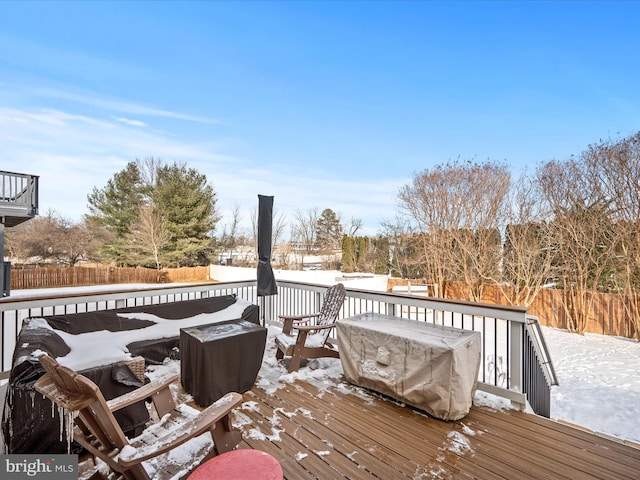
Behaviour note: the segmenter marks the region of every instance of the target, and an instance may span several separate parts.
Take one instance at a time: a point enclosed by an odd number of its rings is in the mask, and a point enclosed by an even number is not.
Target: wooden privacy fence
[[[47,288],[110,284],[139,283],[167,283],[209,281],[209,266],[195,267],[187,267],[157,270],[138,267],[82,266],[75,267],[42,267],[22,269],[18,268],[11,268],[11,290],[41,288]]]
[[[602,293],[589,293],[589,301],[591,308],[591,314],[588,318],[586,332],[631,338],[635,338],[637,334],[633,319],[629,316],[629,299],[623,295]],[[565,306],[571,303],[569,293],[561,289],[549,289],[545,288],[540,291],[529,307],[528,314],[538,317],[542,325],[565,329],[569,325]],[[508,288],[495,285],[484,285],[481,303],[504,305],[509,305],[505,292]],[[451,282],[446,285],[445,298],[453,300],[467,300],[467,286],[460,282]],[[398,279],[389,279],[389,289],[398,285],[407,285],[409,281]],[[412,285],[417,286],[420,282],[413,280]],[[428,295],[432,295],[431,289]]]
[[[636,334],[633,319],[629,317],[628,300],[624,295],[603,293],[588,293],[588,302],[591,306],[591,312],[587,319],[586,332],[593,333],[634,338]],[[538,317],[543,325],[558,328],[568,328],[568,317],[565,306],[572,304],[570,293],[562,289],[556,289],[544,288],[538,293],[529,307],[529,314]],[[505,286],[501,288],[495,285],[486,285],[484,291],[483,302],[495,304],[508,304],[503,293]]]
[[[637,333],[633,320],[630,316],[629,299],[625,296],[617,294],[597,293],[588,293],[588,302],[592,305],[591,312],[587,319],[586,332],[631,338],[635,338]],[[558,328],[567,328],[568,320],[564,306],[570,303],[569,294],[565,290],[557,289],[543,289],[538,294],[530,307],[529,314],[538,316],[545,325]]]
[[[197,282],[210,281],[210,266],[199,266],[197,267],[185,267],[169,269],[165,269],[162,271],[166,273],[166,278],[164,281],[173,283],[184,282]]]

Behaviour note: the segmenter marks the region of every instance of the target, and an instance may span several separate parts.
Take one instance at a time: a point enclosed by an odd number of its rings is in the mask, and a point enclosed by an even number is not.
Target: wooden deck
[[[280,385],[273,392],[269,385],[256,387],[244,394],[245,402],[235,415],[235,423],[243,432],[244,440],[239,447],[264,450],[279,459],[287,480],[310,479],[459,479],[608,479],[615,480],[640,478],[640,449],[544,418],[512,410],[495,410],[485,407],[474,407],[468,416],[459,421],[446,422],[432,418],[411,408],[339,381],[327,382],[326,388],[321,389],[301,379]]]

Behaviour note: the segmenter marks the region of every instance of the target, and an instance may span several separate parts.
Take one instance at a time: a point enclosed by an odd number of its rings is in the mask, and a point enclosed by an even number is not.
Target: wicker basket
[[[141,356],[137,356],[128,361],[124,362],[139,380],[144,383],[145,381],[145,359]]]

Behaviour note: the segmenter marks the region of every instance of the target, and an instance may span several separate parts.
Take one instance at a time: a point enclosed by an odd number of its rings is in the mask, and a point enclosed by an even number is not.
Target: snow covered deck
[[[608,478],[615,479],[636,478],[640,467],[640,446],[633,447],[616,440],[594,435],[542,417],[501,408],[496,399],[481,392],[477,394],[470,414],[460,421],[448,422],[437,420],[347,383],[343,378],[339,359],[320,359],[316,369],[305,368],[289,375],[284,366],[276,361],[271,337],[257,385],[244,395],[244,403],[234,414],[234,424],[243,431],[242,448],[257,448],[273,454],[282,464],[286,478],[417,478],[549,478]],[[249,301],[255,300],[255,281],[156,288],[151,291],[126,292],[118,291],[100,294],[76,294],[61,298],[22,298],[18,295],[1,303],[3,341],[15,340],[23,318],[28,316],[107,309],[128,306],[129,299],[139,305],[234,293]],[[345,314],[359,314],[358,308],[392,311],[424,316],[456,307],[439,302],[351,289]],[[279,295],[266,302],[267,319],[308,301],[307,290],[320,302],[322,287],[281,281]],[[610,402],[602,401],[602,415],[608,415],[614,410],[606,407],[625,403],[619,393],[613,391]],[[579,402],[599,404],[603,398],[588,391]],[[476,319],[476,310],[485,307],[462,304],[458,309]],[[8,361],[14,345],[7,343],[2,350]],[[511,331],[520,324],[513,320]],[[628,417],[633,427],[636,417]]]
[[[415,410],[348,384],[342,380],[328,381],[321,379],[309,382],[305,377],[283,384],[272,384],[263,382],[244,395],[245,403],[236,415],[236,424],[242,427],[244,439],[239,448],[253,448],[268,452],[280,461],[286,479],[339,478],[362,479],[449,479],[468,478],[491,479],[635,479],[640,469],[640,449],[537,416],[510,409],[497,409],[493,406],[474,406],[463,420],[448,422],[435,419]]]
[[[477,392],[470,413],[459,421],[443,421],[383,396],[348,383],[344,378],[340,360],[331,358],[312,360],[297,372],[287,373],[286,365],[275,358],[274,338],[279,329],[270,326],[263,363],[255,386],[243,394],[243,404],[232,413],[232,423],[244,436],[238,448],[252,448],[267,452],[280,462],[286,479],[451,479],[466,478],[489,479],[636,479],[640,466],[640,446],[595,434],[532,414],[509,408],[507,400],[482,392]],[[147,373],[151,378],[179,371],[179,362],[172,360],[163,365],[148,367]],[[154,480],[176,479],[160,460],[152,466]],[[199,465],[186,448],[177,453],[183,460],[184,472]],[[87,480],[96,472],[89,462],[83,462],[80,479]],[[188,395],[176,384],[176,393],[181,396]]]
[[[275,360],[273,331],[271,327],[264,359],[255,387],[243,394],[243,402],[232,414],[232,424],[242,432],[243,439],[238,448],[258,449],[272,455],[281,463],[285,480],[321,479],[385,480],[479,479],[617,480],[636,479],[640,466],[640,445],[598,435],[539,416],[510,408],[504,399],[478,391],[469,414],[459,421],[443,421],[388,398],[348,383],[343,376],[339,359],[314,359],[297,372],[287,373],[285,365]],[[160,458],[151,465],[154,480],[176,479],[199,464],[187,448],[181,448],[174,454],[183,459],[181,472],[171,471]],[[180,370],[177,361],[171,361],[165,366],[152,367],[152,378]],[[81,463],[80,480],[90,480],[95,472],[90,461]],[[188,401],[187,394],[176,385],[180,401]]]

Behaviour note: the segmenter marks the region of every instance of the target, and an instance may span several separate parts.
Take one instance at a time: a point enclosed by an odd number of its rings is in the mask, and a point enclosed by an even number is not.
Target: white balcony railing
[[[478,331],[482,337],[482,360],[477,389],[501,396],[523,406],[528,402],[536,412],[548,416],[551,385],[557,384],[549,356],[535,318],[527,316],[525,308],[490,305],[353,289],[347,288],[347,297],[340,314],[342,318],[366,312],[376,312],[414,320]],[[198,284],[186,286],[169,286],[139,290],[126,290],[57,296],[18,298],[7,298],[0,300],[1,331],[2,336],[1,359],[2,377],[7,378],[11,367],[13,350],[23,319],[28,317],[67,314],[164,303],[232,294],[261,306],[261,322],[277,325],[278,315],[315,312],[320,308],[327,286],[289,281],[278,281],[278,295],[267,297],[257,297],[255,280],[247,281]]]
[[[38,176],[10,172],[0,171],[0,213],[4,219],[2,223],[8,226],[14,226],[29,218],[33,218],[38,213]]]

